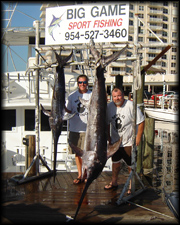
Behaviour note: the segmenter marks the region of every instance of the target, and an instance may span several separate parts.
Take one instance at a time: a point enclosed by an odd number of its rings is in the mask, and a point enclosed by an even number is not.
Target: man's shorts
[[[73,145],[77,146],[78,147],[83,150],[84,150],[85,133],[85,132],[80,133],[76,132],[71,132],[70,130],[69,135],[69,139]],[[71,154],[75,154],[75,153],[69,145],[68,147],[69,153]]]
[[[127,146],[125,147],[120,147],[117,151],[112,157],[112,161],[113,163],[117,163],[120,162],[121,158],[122,159],[126,162],[128,166],[131,166],[131,152],[132,146]]]

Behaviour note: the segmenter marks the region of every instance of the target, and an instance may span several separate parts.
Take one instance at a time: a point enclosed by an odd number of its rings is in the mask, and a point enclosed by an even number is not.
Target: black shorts
[[[126,162],[128,166],[131,166],[131,154],[132,146],[127,146],[125,147],[120,147],[116,153],[112,156],[112,161],[113,163],[117,163],[122,159]]]

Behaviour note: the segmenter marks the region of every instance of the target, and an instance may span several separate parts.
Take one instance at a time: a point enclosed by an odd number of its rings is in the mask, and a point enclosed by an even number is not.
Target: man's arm
[[[66,106],[65,105],[65,110],[67,113],[71,113],[73,111],[68,110]]]
[[[144,121],[138,125],[138,130],[136,138],[136,146],[138,146],[141,140],[142,135],[144,130],[144,126],[145,122]]]

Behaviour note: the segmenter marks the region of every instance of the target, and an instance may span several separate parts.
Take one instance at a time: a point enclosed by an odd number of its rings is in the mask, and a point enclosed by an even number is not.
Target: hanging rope
[[[142,85],[141,76],[140,63],[139,56],[136,62],[137,68],[136,74],[134,75],[136,75],[134,81],[134,88],[135,90],[139,90],[141,87]]]

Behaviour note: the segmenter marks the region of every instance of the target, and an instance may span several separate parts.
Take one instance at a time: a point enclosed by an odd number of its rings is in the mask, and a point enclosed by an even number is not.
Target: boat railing
[[[178,96],[174,95],[170,96],[166,95],[168,96],[165,96],[164,100],[164,104],[167,105],[169,111],[178,111]],[[163,108],[162,103],[163,105],[163,96],[160,96],[159,99],[159,106],[160,104],[162,109]]]
[[[156,129],[155,132],[155,144],[159,143],[163,142],[161,143],[177,144],[178,142],[178,134],[177,132],[166,129],[166,130],[159,128],[160,129]]]
[[[11,73],[4,73],[2,77],[2,92],[3,90],[2,97],[3,101],[5,101],[9,102],[13,100],[21,99],[28,99],[30,103],[31,101],[35,100],[35,85],[36,79],[32,71],[26,75],[23,71],[19,71],[21,72]],[[40,98],[43,99],[50,99],[52,94],[51,88],[53,84],[53,80],[54,74],[40,73]]]

